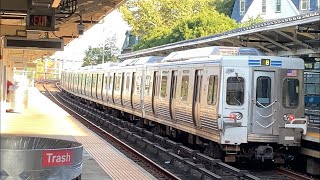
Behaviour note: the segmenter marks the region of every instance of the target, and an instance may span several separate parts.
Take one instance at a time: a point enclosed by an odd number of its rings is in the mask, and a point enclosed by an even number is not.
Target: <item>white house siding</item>
[[[241,21],[241,22],[245,22],[249,20],[252,17],[256,18],[259,14],[264,20],[269,20],[283,18],[299,15],[299,13],[295,6],[292,4],[291,0],[281,0],[281,11],[280,13],[276,13],[276,0],[266,0],[266,13],[264,14],[262,14],[262,0],[254,0],[246,13]]]

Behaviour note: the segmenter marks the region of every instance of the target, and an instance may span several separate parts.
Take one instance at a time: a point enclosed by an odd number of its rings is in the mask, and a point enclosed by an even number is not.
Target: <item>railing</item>
[[[320,130],[320,110],[313,110],[305,109],[305,115],[309,117],[309,123],[308,127],[311,128],[315,128]]]

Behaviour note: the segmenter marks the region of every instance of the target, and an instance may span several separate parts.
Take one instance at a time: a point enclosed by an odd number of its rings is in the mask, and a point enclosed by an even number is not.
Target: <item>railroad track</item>
[[[165,173],[169,173],[174,177],[169,177],[165,175],[155,176],[160,179],[244,179],[312,179],[310,178],[282,168],[275,169],[271,171],[251,173],[251,171],[241,170],[224,163],[220,160],[209,157],[197,151],[184,146],[180,143],[178,143],[152,133],[129,122],[121,120],[87,105],[78,102],[64,94],[56,93],[57,97],[66,103],[63,108],[73,115],[89,128],[120,148],[126,154],[131,154],[131,158],[145,168],[144,165],[149,166],[144,162],[142,163],[141,157],[144,157],[155,164],[149,173],[158,175],[163,170],[157,170],[157,168],[161,166],[167,169]],[[51,95],[55,102],[57,102],[62,105],[62,103],[48,91]],[[135,151],[139,155],[134,155]],[[135,149],[131,148],[130,146],[134,147]],[[125,150],[129,148],[132,150]],[[58,88],[56,83],[56,88]]]
[[[46,83],[43,83],[43,86],[46,91],[47,95],[51,96],[49,98],[56,103],[65,110],[82,123],[88,128],[101,136],[106,140],[111,143],[118,148],[119,148],[123,151],[131,158],[136,162],[140,162],[137,164],[139,164],[153,175],[158,179],[171,179],[173,180],[180,179],[168,171],[152,161],[148,158],[131,147],[124,143],[122,141],[91,122],[85,117],[81,115],[75,111],[66,106],[58,100],[46,86]]]

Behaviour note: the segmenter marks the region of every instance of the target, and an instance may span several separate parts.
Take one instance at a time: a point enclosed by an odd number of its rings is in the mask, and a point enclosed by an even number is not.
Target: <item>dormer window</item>
[[[265,14],[266,12],[266,0],[262,0],[262,13]]]
[[[245,13],[245,0],[240,0],[240,15],[244,15]]]
[[[281,12],[281,0],[277,0],[276,5],[276,11],[277,13]]]
[[[309,10],[309,0],[301,0],[300,3],[300,10]]]

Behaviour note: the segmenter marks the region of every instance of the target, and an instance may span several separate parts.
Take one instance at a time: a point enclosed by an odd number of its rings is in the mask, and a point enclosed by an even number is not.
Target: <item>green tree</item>
[[[215,6],[222,6],[223,3],[232,2],[231,0],[185,0],[182,4],[180,0],[130,0],[124,5],[120,9],[124,18],[132,28],[134,34],[140,37],[141,41],[134,48],[134,50],[138,50],[175,42],[188,39],[211,35],[232,29],[237,27],[235,21],[215,10]]]
[[[239,27],[245,27],[254,25],[265,21],[264,20],[259,14],[258,16],[254,18],[255,17],[250,17],[248,21],[241,23],[239,23]]]
[[[230,17],[231,17],[232,12],[235,1],[236,0],[217,0],[213,2],[214,6],[215,6],[217,11],[220,13],[222,13]]]
[[[94,47],[88,46],[90,47],[86,50],[85,51],[85,57],[84,57],[82,66],[86,66],[91,65],[101,64],[103,59],[103,55],[104,55],[104,62],[115,62],[117,59],[116,53],[117,54],[119,50],[116,46],[115,41],[116,43],[116,37],[114,36],[112,37],[107,39],[104,45],[104,49],[103,45],[99,47]],[[104,53],[103,53],[103,49],[104,51]]]
[[[167,28],[163,27],[161,28],[157,28],[143,39],[135,48],[135,50],[139,49],[143,49],[152,47],[162,45],[179,41],[207,36],[214,34],[220,33],[232,29],[237,28],[237,25],[235,21],[231,19],[224,15],[212,10],[208,10],[197,14],[189,18],[182,20],[175,26],[171,30]]]
[[[134,34],[142,38],[147,35],[151,32],[156,28],[161,28],[165,27],[171,29],[177,22],[181,20],[192,16],[198,13],[207,8],[214,9],[214,5],[212,4],[212,0],[184,0],[183,2],[180,0],[128,0],[120,9],[121,14],[122,12],[123,17],[132,28]]]

